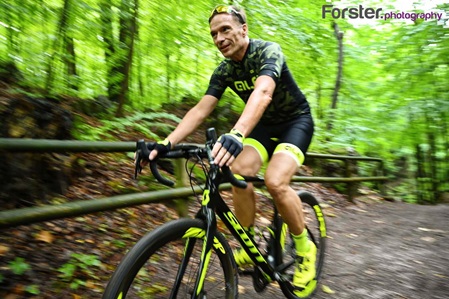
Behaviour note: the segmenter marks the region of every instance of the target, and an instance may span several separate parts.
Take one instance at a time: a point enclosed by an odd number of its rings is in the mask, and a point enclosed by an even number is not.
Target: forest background
[[[378,20],[322,17],[323,4],[338,7],[358,7],[361,3],[356,1],[338,2],[310,1],[255,1],[245,0],[226,3],[244,6],[247,14],[251,38],[271,40],[281,45],[292,73],[311,104],[317,128],[310,151],[335,153],[353,148],[358,154],[380,157],[386,160],[387,174],[402,181],[391,190],[407,201],[438,202],[449,191],[449,4],[435,1],[410,2],[363,1],[363,7],[381,8],[385,12],[442,13],[442,18],[408,20],[402,19]],[[126,130],[125,124],[134,126],[148,138],[157,138],[154,132],[149,132],[145,123],[157,112],[186,102],[193,105],[205,92],[212,71],[223,58],[213,45],[207,22],[211,10],[218,2],[209,0],[191,1],[91,0],[12,0],[0,3],[0,60],[5,69],[17,69],[16,75],[21,82],[20,92],[51,96],[62,95],[78,98],[81,104],[105,99],[112,104],[107,113],[101,115],[103,126],[92,127],[80,121],[76,123],[74,134],[78,139],[105,140],[107,130]],[[218,109],[240,112],[243,105],[231,92],[225,94]]]

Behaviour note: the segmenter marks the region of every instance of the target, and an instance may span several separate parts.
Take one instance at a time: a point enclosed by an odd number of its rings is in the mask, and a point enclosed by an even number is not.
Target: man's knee
[[[282,194],[289,186],[289,181],[286,181],[285,178],[280,177],[282,176],[267,176],[266,174],[265,179],[265,184],[270,194],[274,195],[278,194]]]
[[[231,168],[233,172],[233,173],[248,176],[255,176],[258,172],[261,166],[257,152],[249,150],[245,147],[244,150],[236,159],[232,164]]]

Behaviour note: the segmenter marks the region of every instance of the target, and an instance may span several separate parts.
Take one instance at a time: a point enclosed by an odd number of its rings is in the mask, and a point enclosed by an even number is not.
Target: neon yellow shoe
[[[294,291],[296,296],[301,297],[306,297],[310,295],[316,288],[317,282],[315,278],[316,274],[316,258],[317,250],[316,246],[312,241],[308,240],[309,246],[309,251],[305,253],[298,253],[297,266],[294,274],[293,281],[293,285],[298,289]]]
[[[243,248],[239,248],[235,250],[234,249],[233,254],[234,258],[238,267],[241,267],[250,265],[254,265],[253,261],[251,259],[244,249]]]

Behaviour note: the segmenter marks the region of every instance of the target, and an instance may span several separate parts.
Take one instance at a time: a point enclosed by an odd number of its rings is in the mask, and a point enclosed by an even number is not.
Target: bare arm
[[[263,114],[270,103],[276,86],[275,82],[271,77],[263,75],[263,76],[258,77],[255,83],[255,87],[238,121],[233,127],[242,133],[244,137],[248,136],[260,120]],[[234,161],[235,157],[229,154],[226,149],[222,147],[220,143],[216,143],[213,150],[213,154],[215,157],[215,163],[217,163],[221,166],[225,165],[229,165]]]
[[[215,108],[218,102],[217,98],[209,95],[205,95],[194,107],[189,110],[181,121],[176,128],[167,138],[170,142],[172,147],[183,140],[193,132]],[[153,160],[157,155],[157,151],[153,150],[150,154],[150,160]]]
[[[249,135],[256,125],[260,120],[263,114],[270,103],[275,89],[276,85],[274,81],[271,77],[267,76],[261,76],[257,78],[255,83],[255,87],[238,121],[234,126],[234,128],[241,132],[245,137]]]
[[[193,108],[189,110],[173,132],[167,137],[173,146],[174,145],[180,142],[196,130],[197,127],[203,122],[205,118],[209,116],[216,106],[218,102],[218,99],[214,97],[209,95],[205,95]]]

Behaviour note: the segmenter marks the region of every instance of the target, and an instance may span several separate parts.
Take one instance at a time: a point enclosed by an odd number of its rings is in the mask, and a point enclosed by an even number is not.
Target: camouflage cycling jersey
[[[288,68],[280,46],[276,43],[259,40],[250,39],[249,46],[245,55],[241,62],[236,62],[226,58],[215,70],[211,77],[208,89],[206,93],[220,99],[222,95],[227,87],[231,88],[246,104],[253,90],[255,82],[258,76],[267,75],[275,80],[276,86],[271,103],[267,108],[262,117],[261,122],[265,124],[276,124],[288,121],[301,114],[310,113],[310,107],[304,95],[300,90],[293,78]]]

